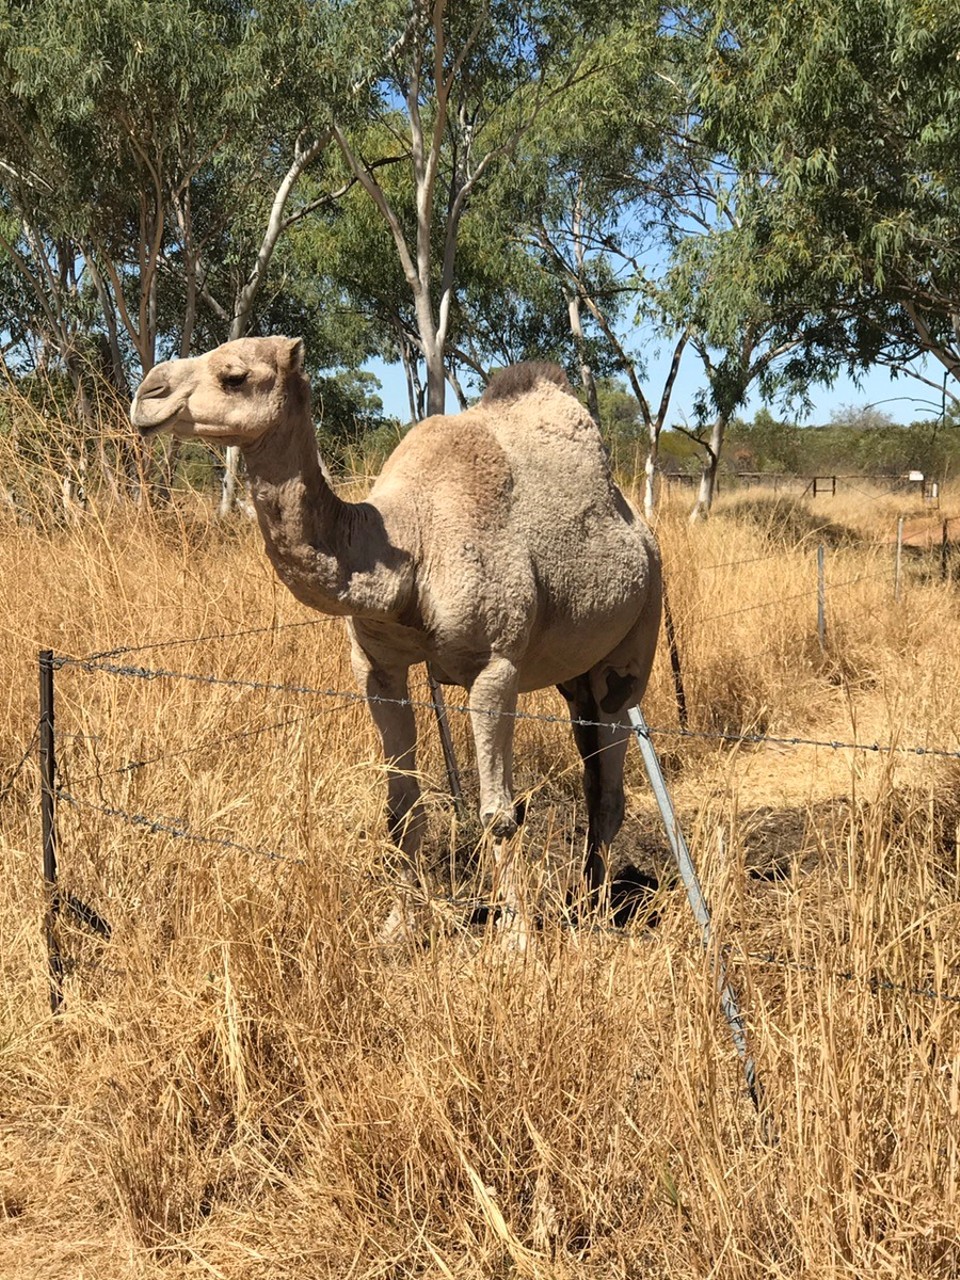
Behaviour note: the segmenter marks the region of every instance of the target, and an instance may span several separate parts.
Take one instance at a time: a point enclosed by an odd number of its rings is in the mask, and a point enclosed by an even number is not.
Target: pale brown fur
[[[145,435],[163,430],[242,448],[268,556],[283,582],[305,605],[347,618],[355,673],[381,735],[389,771],[388,798],[391,830],[409,859],[409,882],[422,831],[413,711],[408,702],[408,667],[427,661],[440,680],[468,688],[484,822],[497,840],[496,884],[508,905],[513,901],[510,860],[515,822],[512,776],[513,717],[519,692],[556,684],[567,698],[583,760],[588,816],[587,877],[593,891],[603,886],[605,849],[622,823],[626,709],[642,697],[653,659],[660,618],[660,560],[655,540],[614,484],[600,433],[556,366],[524,365],[502,371],[476,406],[457,417],[431,417],[410,430],[388,461],[365,503],[344,503],[331,489],[320,467],[299,340],[273,338],[232,341],[201,357],[160,364],[147,375],[133,400],[132,419]],[[410,896],[391,916],[390,929],[406,924]]]

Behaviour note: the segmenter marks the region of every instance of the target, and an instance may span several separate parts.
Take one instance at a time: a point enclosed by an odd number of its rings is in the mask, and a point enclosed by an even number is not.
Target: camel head
[[[198,357],[169,361],[155,366],[140,383],[131,407],[131,420],[145,438],[168,430],[182,438],[196,438],[223,445],[249,446],[260,440],[283,420],[293,406],[306,404],[310,391],[303,370],[303,345],[300,339],[274,337],[236,339]]]

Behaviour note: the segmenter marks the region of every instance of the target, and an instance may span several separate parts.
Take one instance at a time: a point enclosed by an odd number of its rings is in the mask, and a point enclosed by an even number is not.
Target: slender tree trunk
[[[237,491],[239,480],[240,454],[239,448],[235,446],[228,446],[225,450],[224,466],[221,482],[221,492],[218,510],[218,516],[224,518],[230,515],[235,508]]]
[[[657,495],[656,490],[656,481],[659,451],[660,427],[659,423],[652,421],[648,423],[648,435],[649,445],[644,466],[643,509],[645,517],[648,521],[652,519],[655,512]]]
[[[446,379],[442,353],[435,349],[427,355],[425,362],[427,375],[427,395],[426,416],[442,415],[445,411],[446,395]]]
[[[580,372],[588,409],[597,424],[600,425],[600,415],[596,381],[591,367],[587,359],[586,350],[579,299],[574,291],[565,290],[570,328],[578,358]]]
[[[690,522],[695,523],[709,516],[716,491],[717,474],[726,425],[726,419],[719,414],[715,419],[711,430],[710,439],[707,445],[707,454],[702,467],[697,498],[690,515]]]
[[[447,374],[448,381],[454,392],[460,409],[464,412],[468,407],[468,400],[459,380],[455,372],[451,369]]]
[[[446,392],[446,374],[443,348],[431,310],[429,294],[419,290],[414,302],[426,374],[426,416],[441,415],[445,412]]]
[[[255,307],[279,239],[289,224],[286,211],[293,190],[303,172],[331,141],[332,131],[326,128],[308,145],[304,145],[304,134],[297,138],[294,149],[294,158],[276,190],[256,260],[235,300],[228,340],[233,340],[246,336],[253,322]],[[227,447],[218,513],[222,518],[230,515],[236,506],[239,483],[240,451],[236,446]]]
[[[69,524],[76,523],[87,504],[87,497],[84,485],[86,477],[86,442],[94,438],[96,425],[94,411],[82,361],[75,347],[63,351],[63,359],[76,395],[77,411],[80,423],[80,439],[76,446],[68,450],[61,479],[61,493],[64,519]]]
[[[405,338],[401,343],[401,359],[404,370],[409,404],[411,422],[418,422],[424,415],[424,392],[419,373],[417,352]]]

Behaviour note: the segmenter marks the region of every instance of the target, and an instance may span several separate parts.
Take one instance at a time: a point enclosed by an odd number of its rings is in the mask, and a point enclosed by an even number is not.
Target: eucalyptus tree
[[[83,397],[83,354],[94,338],[118,396],[126,399],[130,365],[143,374],[160,355],[188,354],[197,336],[208,344],[244,334],[276,299],[263,294],[278,246],[308,208],[294,199],[296,185],[330,143],[329,102],[343,86],[331,5],[317,4],[295,7],[268,0],[255,7],[226,0],[154,0],[150,5],[111,0],[92,6],[83,0],[0,0],[0,248],[30,306],[18,310],[18,332],[55,349]]]
[[[521,140],[548,104],[561,101],[579,81],[601,74],[604,58],[594,42],[616,19],[617,6],[604,0],[575,4],[567,0],[548,6],[491,0],[413,0],[406,26],[379,81],[381,130],[354,132],[336,116],[332,129],[347,163],[387,226],[412,300],[417,342],[426,372],[426,412],[442,412],[445,401],[445,360],[456,296],[456,266],[462,223],[480,207],[484,187],[511,161]],[[407,200],[392,199],[376,169],[385,136],[406,155],[411,181]],[[371,30],[389,29],[382,6],[359,0],[346,8],[351,12],[357,39],[369,41]]]
[[[663,288],[671,250],[663,212],[677,189],[677,169],[687,170],[691,160],[682,147],[688,123],[691,51],[695,48],[684,20],[668,6],[647,0],[626,5],[595,48],[602,52],[603,73],[572,86],[565,100],[544,111],[519,150],[516,172],[509,175],[504,196],[533,256],[553,283],[577,357],[578,374],[588,406],[600,418],[599,380],[614,373],[626,378],[639,412],[647,442],[644,508],[652,514],[659,442],[688,338],[684,325],[664,324]],[[648,357],[653,347],[668,349],[666,367],[655,378]]]
[[[794,273],[784,242],[783,210],[775,185],[732,171],[722,157],[711,157],[696,167],[686,190],[676,192],[667,220],[672,244],[669,266],[659,297],[666,325],[686,334],[690,349],[699,361],[705,385],[695,399],[693,427],[679,427],[699,443],[703,458],[699,490],[690,516],[694,521],[709,513],[715,493],[717,473],[727,427],[753,391],[765,401],[808,404],[811,384],[831,381],[837,369],[837,350],[844,328],[843,318],[823,310],[816,283]]]
[[[732,157],[741,173],[766,174],[779,190],[784,271],[815,285],[823,311],[835,318],[836,358],[861,366],[876,361],[910,372],[913,359],[924,354],[939,364],[954,384],[960,369],[960,16],[957,5],[883,0],[802,0],[775,6],[756,0],[721,0],[716,4],[704,59],[699,98],[706,128],[716,147]],[[940,389],[939,378],[922,376]]]
[[[192,210],[193,182],[237,130],[241,92],[230,56],[246,37],[240,7],[213,3],[132,5],[116,0],[92,6],[79,0],[5,1],[1,30],[3,139],[0,178],[5,206],[18,222],[17,234],[1,245],[33,293],[66,312],[71,295],[85,291],[96,309],[97,326],[107,334],[117,390],[126,391],[128,356],[144,371],[154,363],[165,315],[168,324],[170,307],[163,295],[187,278],[180,328],[188,331],[195,313],[196,281],[190,251],[190,226],[173,236],[174,209]],[[62,327],[48,323],[45,335],[59,341],[64,361],[68,358]],[[79,277],[75,289],[68,279],[71,266]],[[198,57],[203,48],[217,53]]]
[[[694,7],[664,15],[653,8],[633,11],[634,57],[625,67],[614,57],[598,110],[584,110],[573,128],[561,120],[555,125],[556,150],[566,161],[551,170],[536,236],[555,269],[569,305],[573,332],[580,334],[586,317],[629,381],[648,439],[644,492],[644,510],[653,513],[660,433],[666,422],[681,361],[699,360],[705,387],[696,400],[692,434],[705,459],[693,519],[710,511],[725,428],[752,390],[766,398],[803,398],[811,381],[829,379],[836,366],[832,347],[843,327],[836,312],[825,313],[810,280],[795,269],[790,254],[789,213],[776,186],[754,172],[736,168],[703,125],[700,96],[706,20]],[[650,345],[662,350],[660,382],[652,394],[644,358]]]
[[[500,202],[486,189],[482,197],[483,216],[463,220],[457,246],[457,282],[448,317],[444,367],[446,381],[461,407],[466,407],[472,394],[483,386],[492,370],[519,360],[553,358],[571,367],[571,342],[554,283],[529,253]],[[337,317],[337,325],[356,326],[384,361],[402,365],[406,379],[410,420],[417,420],[427,413],[426,387],[423,380],[417,318],[411,295],[387,225],[358,182],[334,204],[329,202],[291,235],[287,251],[296,261],[294,276],[303,297],[313,292],[324,311]],[[390,202],[400,207],[412,199],[412,183],[407,159],[382,145],[383,155],[377,178]],[[303,193],[308,197],[315,179],[308,176]],[[434,226],[434,253],[443,229]]]

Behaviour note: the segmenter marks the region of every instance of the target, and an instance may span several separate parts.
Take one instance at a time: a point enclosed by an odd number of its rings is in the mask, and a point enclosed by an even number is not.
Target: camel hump
[[[555,363],[527,361],[508,366],[493,375],[482,394],[480,403],[484,405],[515,399],[530,392],[541,382],[552,383],[572,396],[575,394],[563,369]]]

